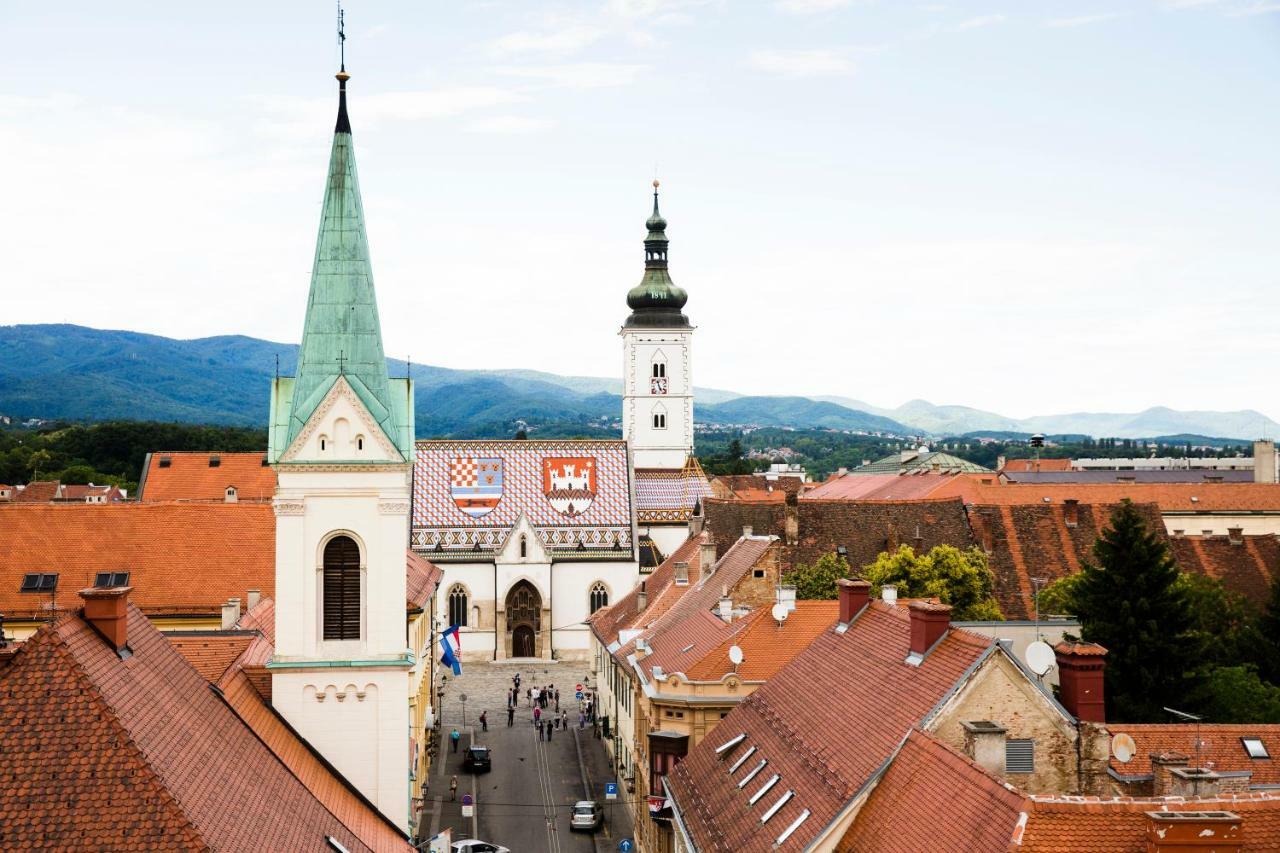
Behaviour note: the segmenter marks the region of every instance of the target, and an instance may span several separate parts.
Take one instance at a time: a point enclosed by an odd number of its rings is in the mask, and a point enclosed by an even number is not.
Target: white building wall
[[[641,534],[646,533],[656,545],[664,557],[668,557],[688,539],[690,534],[689,524],[653,525],[641,528]]]

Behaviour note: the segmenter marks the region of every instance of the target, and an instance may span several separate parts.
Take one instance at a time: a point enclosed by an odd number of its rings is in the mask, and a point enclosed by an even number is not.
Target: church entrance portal
[[[514,630],[512,639],[513,657],[522,658],[531,658],[535,656],[534,631],[529,625],[520,625]]]
[[[506,641],[507,657],[543,657],[544,638],[541,632],[542,610],[541,596],[535,587],[527,581],[523,580],[513,586],[507,596],[505,605]]]

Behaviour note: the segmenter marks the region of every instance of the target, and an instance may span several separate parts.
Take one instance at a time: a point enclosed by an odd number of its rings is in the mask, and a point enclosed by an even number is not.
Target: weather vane
[[[338,7],[338,34],[340,49],[340,70],[345,72],[345,42],[346,38],[345,33],[345,14],[342,8],[339,0]]]

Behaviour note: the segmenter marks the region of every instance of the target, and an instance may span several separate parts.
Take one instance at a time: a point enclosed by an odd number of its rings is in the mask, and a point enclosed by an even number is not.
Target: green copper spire
[[[658,198],[659,181],[654,180],[654,210],[646,223],[648,231],[645,241],[645,271],[641,283],[628,292],[627,302],[632,311],[624,327],[691,328],[689,320],[681,311],[688,298],[686,292],[674,284],[668,272],[668,239],[665,233],[667,222],[659,213]]]
[[[400,397],[412,393],[404,380],[390,381],[384,353],[346,101],[346,85],[349,75],[343,69],[339,74],[339,107],[313,267],[309,298],[296,373],[289,386],[277,386],[272,415],[272,462],[291,445],[340,376],[345,379],[390,440],[402,452],[412,445],[412,405]]]

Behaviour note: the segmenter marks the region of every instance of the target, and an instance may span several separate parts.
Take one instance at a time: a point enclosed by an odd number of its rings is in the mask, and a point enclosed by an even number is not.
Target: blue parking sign
[[[606,799],[611,800],[617,798],[618,792],[618,786],[617,782],[607,782],[604,787]]]

